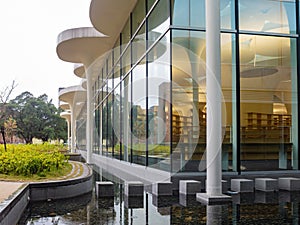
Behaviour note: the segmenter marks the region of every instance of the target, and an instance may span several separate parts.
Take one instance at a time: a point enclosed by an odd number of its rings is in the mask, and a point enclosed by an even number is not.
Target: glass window
[[[171,141],[170,130],[170,108],[171,102],[170,89],[171,85],[170,78],[170,42],[168,41],[170,34],[169,31],[164,38],[160,40],[148,54],[148,166],[168,171],[171,169],[170,145]]]
[[[205,156],[206,146],[206,111],[207,107],[206,96],[206,66],[205,62],[206,58],[206,41],[205,32],[197,31],[172,30],[172,35],[172,166],[173,172],[180,171],[202,171],[206,170]],[[232,157],[232,139],[231,135],[232,123],[232,78],[234,69],[232,57],[234,49],[231,44],[235,41],[233,34],[221,34],[221,71],[222,107],[222,116],[223,126],[222,166],[223,170],[228,170],[230,161]]]
[[[241,30],[246,30],[262,32],[281,33],[296,33],[296,19],[295,0],[250,0],[239,0],[239,13],[240,17],[239,19],[240,23],[239,25]]]
[[[112,50],[113,54],[113,71],[114,75],[113,76],[114,82],[114,86],[118,85],[120,81],[121,70],[120,61],[120,43],[120,38],[119,38],[116,43],[114,49]]]
[[[139,26],[140,26],[142,21],[144,20],[146,11],[145,6],[145,0],[138,0],[138,1],[132,13],[132,34],[134,34],[137,30]]]
[[[107,135],[107,139],[106,144],[107,146],[108,156],[112,157],[113,156],[114,148],[114,141],[115,137],[113,130],[114,121],[113,112],[113,101],[114,99],[112,94],[110,94],[107,99]]]
[[[132,103],[131,96],[132,95],[131,88],[131,76],[130,74],[121,82],[122,88],[122,103],[121,101],[122,109],[121,113],[122,115],[122,134],[121,132],[122,146],[123,160],[131,162],[131,111],[131,107]]]
[[[146,38],[145,29],[145,25],[143,25],[136,36],[135,37],[132,43],[132,62],[133,66],[145,53],[146,49]]]
[[[113,62],[113,56],[112,52],[110,52],[107,58],[107,73],[110,74],[111,74],[112,70]]]
[[[240,108],[241,130],[241,170],[270,170],[287,169],[291,168],[291,158],[295,158],[290,156],[296,151],[293,147],[297,145],[297,138],[294,137],[292,130],[295,130],[297,114],[296,97],[296,86],[292,83],[297,83],[296,68],[296,51],[295,53],[296,40],[288,38],[261,36],[255,35],[240,35],[240,81],[241,89],[240,93],[241,99]]]
[[[172,24],[176,26],[196,27],[204,29],[205,27],[205,0],[172,0]],[[234,0],[220,0],[220,5],[221,28],[226,29],[231,29],[235,26],[232,18],[234,14]]]
[[[220,9],[221,25],[221,29],[234,29],[235,27],[235,7],[234,0],[221,0],[220,3]],[[198,1],[196,0],[195,0],[193,1]]]
[[[132,153],[133,163],[141,164],[142,165],[146,165],[146,150],[147,140],[146,133],[147,129],[146,116],[147,111],[146,104],[147,99],[146,86],[146,69],[145,60],[144,60],[134,68],[132,72],[132,106],[131,110],[132,118]]]
[[[156,1],[157,0],[147,0],[147,12],[148,12]]]
[[[150,47],[158,38],[158,37],[168,29],[170,24],[169,7],[169,1],[167,0],[160,0],[151,13],[148,19],[148,47]]]
[[[172,155],[173,171],[199,171],[199,163],[204,155],[206,147],[206,112],[205,67],[205,32],[175,31],[172,32]],[[203,166],[202,171],[206,168]]]
[[[232,101],[235,99],[233,88],[236,86],[234,77],[236,73],[235,56],[235,37],[233,34],[229,34],[221,33],[221,75],[222,101],[223,102],[222,109],[223,130],[222,134],[223,136],[222,157],[222,169],[226,171],[232,169],[232,164],[236,163],[236,161],[233,162],[232,149],[233,139],[232,135],[237,134],[233,132],[233,121],[236,121],[235,114],[234,114],[236,107],[236,101]],[[235,147],[236,145],[236,139],[235,141]]]
[[[113,141],[114,151],[114,158],[121,159],[122,159],[121,154],[121,130],[120,132],[121,127],[121,123],[122,123],[120,111],[121,109],[121,101],[120,90],[120,86],[119,86],[114,90],[114,94],[113,99],[114,97],[113,106],[113,133],[114,137]]]
[[[172,0],[172,21],[173,25],[180,26],[189,26],[200,27],[204,28],[205,26],[205,0]]]
[[[114,57],[112,58],[114,58],[113,65],[116,66],[119,60],[120,54],[121,53],[120,49],[121,51],[120,46],[120,37],[119,37],[114,46],[113,53]]]
[[[102,154],[106,156],[107,156],[107,103],[105,99],[102,104],[101,110],[102,110],[102,140]]]
[[[128,73],[131,68],[131,50],[130,46],[129,46],[124,53],[121,58],[121,74],[123,78],[127,73]]]
[[[122,46],[121,45],[122,52],[125,48],[125,47],[129,42],[131,38],[130,20],[130,18],[129,18],[126,23],[122,31],[121,35],[122,43],[121,42]]]
[[[99,154],[100,146],[100,138],[99,140],[101,130],[100,129],[101,124],[100,123],[100,110],[98,106],[95,110],[94,116],[95,120],[94,133],[94,140],[93,138],[94,142],[94,153]]]
[[[114,76],[113,78],[114,74],[114,70],[110,69],[112,70],[108,70],[108,74],[107,83],[108,93],[109,93],[113,90],[114,86]],[[107,66],[109,69],[109,63],[112,62],[108,60],[107,62]]]

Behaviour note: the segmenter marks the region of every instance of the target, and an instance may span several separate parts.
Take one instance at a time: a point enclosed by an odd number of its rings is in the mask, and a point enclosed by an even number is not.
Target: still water
[[[133,224],[140,225],[149,224],[153,225],[176,224],[258,224],[299,224],[300,200],[300,192],[291,192],[283,191],[268,193],[260,192],[232,195],[232,203],[224,205],[206,206],[196,201],[195,196],[191,197],[182,196],[164,197],[157,198],[149,193],[145,192],[143,197],[137,198],[129,198],[124,195],[123,191],[124,185],[119,183],[115,183],[115,197],[97,199],[94,192],[76,198],[56,201],[30,203],[18,224],[21,225],[51,225],[55,224],[66,225],[73,225],[120,224]]]

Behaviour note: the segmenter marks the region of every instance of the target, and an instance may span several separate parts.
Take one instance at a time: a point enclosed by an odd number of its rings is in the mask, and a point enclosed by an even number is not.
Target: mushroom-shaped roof
[[[67,112],[64,112],[60,113],[60,116],[65,119],[69,121],[71,120],[71,113]]]
[[[121,32],[130,14],[133,10],[138,0],[92,0],[90,6],[90,10],[89,14],[92,25],[99,31],[104,34],[110,37],[113,45],[114,44],[118,36]],[[148,24],[150,30],[154,30],[158,26],[168,19],[169,14],[165,12],[165,7],[159,7],[156,9],[156,13],[161,16],[156,17],[151,19],[151,24]],[[165,4],[166,8],[168,3],[165,1],[161,4]],[[108,18],[114,18],[109,20]]]
[[[75,63],[74,66],[74,74],[80,78],[85,78],[85,69],[83,64],[79,63]]]
[[[69,29],[62,32],[58,35],[56,51],[59,58],[64,61],[76,63],[83,63],[88,65],[93,62],[96,58],[107,52],[110,48],[109,38],[96,30],[92,27],[83,27],[79,28]]]
[[[70,110],[70,106],[69,103],[64,102],[60,102],[60,103],[59,107],[64,110]]]
[[[75,86],[73,86],[61,89],[59,92],[59,100],[69,103],[71,105],[73,104],[75,97],[77,102],[77,100],[84,100],[86,97],[86,90],[85,90],[79,85]]]
[[[90,20],[93,25],[98,31],[102,32],[112,38],[112,42],[115,42],[117,36],[121,31],[121,30],[125,24],[130,13],[133,9],[137,1],[138,0],[92,0],[90,7]]]

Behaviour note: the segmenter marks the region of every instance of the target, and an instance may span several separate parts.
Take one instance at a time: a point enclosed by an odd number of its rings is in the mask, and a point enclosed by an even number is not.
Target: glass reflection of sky
[[[291,0],[284,1],[264,0],[240,0],[239,6],[239,10],[240,18],[239,17],[240,25],[240,29],[245,30],[262,32],[287,33],[295,33],[296,28],[295,23],[296,19],[295,12],[295,1]]]

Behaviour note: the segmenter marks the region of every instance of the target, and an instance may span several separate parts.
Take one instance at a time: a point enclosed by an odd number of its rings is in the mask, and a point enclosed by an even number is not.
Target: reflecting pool
[[[86,224],[90,225],[99,224],[135,224],[139,225],[148,224],[154,225],[165,224],[263,224],[299,224],[300,200],[300,192],[290,192],[286,191],[272,192],[260,192],[236,194],[232,195],[232,203],[223,205],[206,206],[196,201],[195,196],[190,196],[156,197],[145,191],[143,197],[128,198],[123,194],[124,185],[114,180],[115,185],[115,198],[97,198],[94,192],[72,199],[53,201],[35,202],[30,204],[27,208],[18,224],[21,225],[51,225],[55,224],[68,225],[81,225]],[[100,178],[96,176],[97,180]]]

